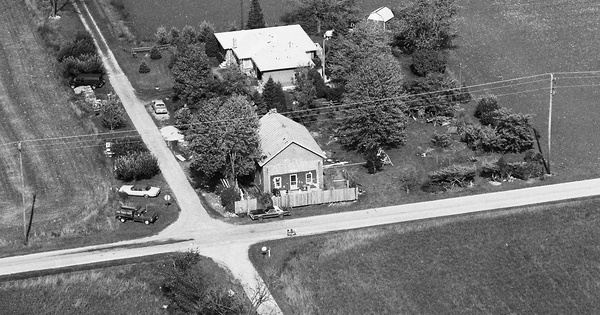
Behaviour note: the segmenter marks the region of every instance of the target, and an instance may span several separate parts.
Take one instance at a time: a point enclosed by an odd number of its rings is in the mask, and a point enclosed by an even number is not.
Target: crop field
[[[239,29],[242,12],[240,6],[241,0],[174,0],[167,3],[161,0],[116,0],[123,5],[128,14],[135,33],[143,40],[152,39],[157,28],[162,25],[168,29],[174,26],[181,28],[186,25],[197,27],[204,20],[213,23],[218,31],[228,31],[233,25]],[[280,16],[292,5],[293,0],[261,0],[260,3],[266,24],[270,26],[278,25]],[[370,12],[382,6],[390,5],[390,1],[380,0],[357,0],[356,2],[365,15]],[[247,19],[251,1],[243,0],[243,14],[244,24]]]
[[[600,216],[598,199],[561,205],[541,206],[515,210],[509,214],[500,212],[486,213],[463,217],[429,220],[337,233],[324,236],[314,236],[260,243],[251,248],[250,255],[256,267],[270,285],[271,291],[284,314],[597,314],[600,310],[600,274],[597,267],[600,262]],[[260,246],[271,247],[271,256],[264,258],[260,253]]]

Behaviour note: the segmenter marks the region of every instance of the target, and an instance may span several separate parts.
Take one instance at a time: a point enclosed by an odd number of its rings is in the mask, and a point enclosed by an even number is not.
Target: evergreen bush
[[[145,61],[142,61],[140,64],[139,69],[139,73],[145,74],[143,73],[149,73],[150,71],[150,69],[148,65]]]
[[[162,58],[162,55],[160,51],[157,46],[153,46],[150,51],[150,58],[154,60],[157,60]]]
[[[241,200],[241,198],[240,193],[238,188],[232,186],[232,187],[225,188],[222,192],[220,196],[221,198],[221,204],[225,207],[226,211],[231,212],[235,212],[235,202]]]
[[[495,112],[500,108],[496,97],[492,95],[493,96],[488,96],[484,97],[479,100],[475,111],[474,116],[479,119],[482,125],[490,125],[495,122],[496,114]]]

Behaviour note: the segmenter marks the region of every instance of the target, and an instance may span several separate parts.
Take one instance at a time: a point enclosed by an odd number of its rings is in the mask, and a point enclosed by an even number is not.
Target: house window
[[[306,184],[313,184],[313,175],[310,171],[309,173],[306,173]]]
[[[290,188],[291,190],[298,189],[297,183],[298,184],[297,174],[293,174],[291,175],[290,176]]]
[[[281,188],[281,177],[274,177],[273,180],[273,188]]]

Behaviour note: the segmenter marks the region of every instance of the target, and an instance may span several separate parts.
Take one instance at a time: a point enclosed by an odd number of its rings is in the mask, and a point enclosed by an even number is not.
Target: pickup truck
[[[266,209],[260,209],[254,210],[249,212],[249,217],[253,220],[257,220],[262,221],[267,218],[273,218],[278,217],[282,220],[284,216],[290,216],[291,212],[287,210],[283,210],[277,206],[273,206]]]
[[[122,206],[117,210],[115,212],[116,219],[120,220],[123,224],[124,223],[129,220],[136,222],[142,222],[148,225],[155,222],[159,217],[156,213],[151,216],[146,214],[146,210],[142,210],[138,205],[138,207],[128,206]]]

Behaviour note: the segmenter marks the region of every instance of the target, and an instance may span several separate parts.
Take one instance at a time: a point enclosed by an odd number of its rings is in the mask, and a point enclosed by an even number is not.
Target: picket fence
[[[353,201],[358,199],[358,188],[350,188],[326,190],[317,190],[297,192],[284,195],[277,197],[272,197],[273,205],[281,207],[296,207],[310,205],[348,201]],[[239,200],[235,202],[235,210],[236,214],[243,213],[257,209],[257,199]]]

